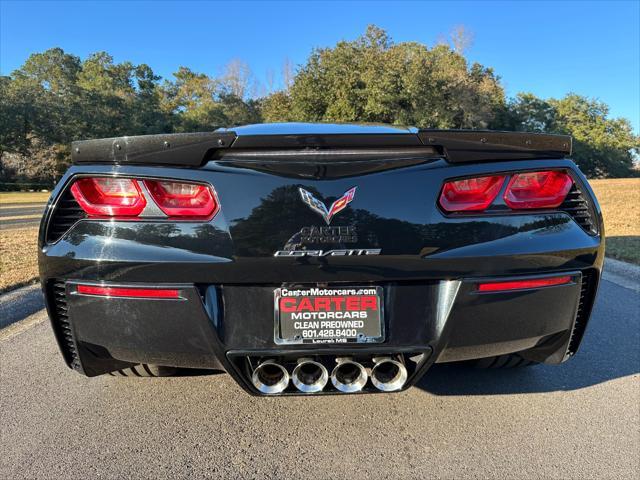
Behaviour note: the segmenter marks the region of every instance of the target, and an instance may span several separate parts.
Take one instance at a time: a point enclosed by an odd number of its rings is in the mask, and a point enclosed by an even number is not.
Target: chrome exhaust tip
[[[374,386],[381,391],[388,392],[400,390],[404,385],[408,376],[406,368],[402,363],[387,357],[383,358],[374,358],[374,365],[371,372],[371,379]]]
[[[295,387],[300,391],[306,393],[315,393],[323,390],[327,383],[329,377],[327,369],[321,363],[305,358],[298,360],[298,364],[294,369],[292,373],[292,381]]]
[[[268,394],[275,394],[280,393],[287,388],[289,381],[289,374],[284,367],[273,360],[266,360],[256,367],[252,374],[252,383],[261,393]]]
[[[341,358],[335,359],[338,363],[332,372],[331,377],[332,383],[337,390],[346,393],[360,392],[367,382],[368,376],[366,369],[359,363],[349,359]]]

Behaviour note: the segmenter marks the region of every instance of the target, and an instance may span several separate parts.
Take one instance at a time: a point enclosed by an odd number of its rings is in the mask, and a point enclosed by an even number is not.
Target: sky
[[[524,90],[542,97],[561,97],[570,91],[598,99],[610,105],[610,117],[627,117],[640,135],[640,0],[598,2],[592,1],[394,2],[183,2],[161,1],[153,2],[97,1],[73,2],[0,0],[0,74],[7,75],[20,66],[30,55],[56,46],[83,58],[95,51],[108,51],[116,62],[146,63],[166,79],[181,66],[212,75],[220,75],[225,64],[234,59],[241,59],[250,66],[256,78],[265,86],[269,77],[275,75],[277,83],[286,58],[295,66],[303,64],[314,48],[332,46],[340,40],[353,40],[364,32],[368,24],[374,24],[386,30],[395,42],[416,41],[431,46],[460,24],[473,34],[473,42],[467,52],[468,59],[494,68],[510,97]]]

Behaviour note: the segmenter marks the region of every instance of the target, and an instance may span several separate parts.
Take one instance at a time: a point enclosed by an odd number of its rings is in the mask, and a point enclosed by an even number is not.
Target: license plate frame
[[[382,343],[385,339],[384,304],[384,289],[379,286],[349,286],[347,287],[282,287],[274,290],[274,343],[281,345],[305,344],[310,345],[327,344]],[[289,299],[285,308],[290,309],[294,304],[297,309],[305,297],[310,301],[304,304],[313,306],[313,310],[317,313],[316,318],[293,318],[293,312],[281,310],[281,299]],[[322,311],[315,311],[319,305],[326,306],[327,300],[316,303],[316,298],[328,299],[329,308],[323,309],[326,314],[332,312],[335,317],[338,311],[341,318],[320,318]],[[318,324],[304,324],[299,328],[294,328],[294,322],[318,322]],[[346,311],[355,317],[344,318]],[[371,297],[375,298],[376,309],[371,306],[373,301]],[[363,322],[362,327],[357,326],[359,321]],[[342,303],[345,308],[336,308]],[[343,301],[331,300],[336,297]],[[346,309],[348,301],[351,308]],[[307,336],[311,332],[312,337]],[[283,314],[285,319],[283,324]]]

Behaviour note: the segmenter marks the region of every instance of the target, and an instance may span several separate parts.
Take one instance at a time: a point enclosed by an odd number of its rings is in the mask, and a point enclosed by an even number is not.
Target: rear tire
[[[532,366],[538,364],[538,362],[528,360],[515,353],[512,354],[508,354],[474,360],[468,362],[472,367],[482,369],[518,368]]]
[[[108,373],[112,376],[123,377],[167,377],[174,376],[178,373],[178,368],[174,367],[161,366],[146,364],[140,364],[127,368]]]

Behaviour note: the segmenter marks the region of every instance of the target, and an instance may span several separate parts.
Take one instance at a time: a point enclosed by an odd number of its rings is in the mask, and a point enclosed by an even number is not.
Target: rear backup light
[[[504,195],[504,201],[511,209],[528,209],[555,208],[561,205],[573,184],[573,180],[567,173],[560,171],[543,171],[539,172],[531,172],[515,174],[509,182]]]
[[[219,206],[213,191],[211,187],[204,185],[189,183],[167,181],[149,180],[145,180],[144,182],[153,199],[161,210],[168,216],[173,217],[207,218],[211,217],[217,213]]]
[[[142,212],[146,205],[146,200],[135,180],[123,178],[103,177],[96,178],[83,178],[76,181],[71,188],[72,195],[85,212],[91,216],[120,216],[125,217],[136,216]]]
[[[164,298],[175,299],[179,298],[179,291],[175,289],[161,289],[139,288],[133,288],[111,287],[87,285],[77,285],[77,293],[85,295],[89,295],[109,297],[122,297],[145,298]]]
[[[529,289],[562,285],[572,282],[572,276],[560,276],[560,277],[507,281],[479,283],[477,291],[480,292],[495,292],[519,290]]]
[[[445,182],[439,201],[440,206],[447,212],[472,211],[481,211],[486,209],[493,201],[499,193],[505,180],[505,176],[486,176]]]

